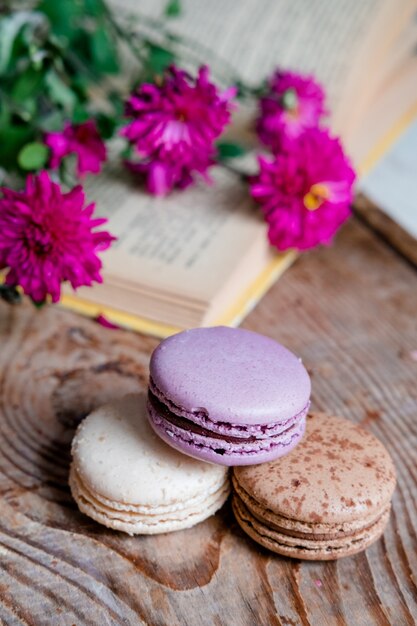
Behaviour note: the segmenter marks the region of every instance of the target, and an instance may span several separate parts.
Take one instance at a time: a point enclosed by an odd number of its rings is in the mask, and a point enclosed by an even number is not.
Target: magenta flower
[[[262,97],[259,102],[260,114],[257,121],[256,128],[260,140],[274,151],[279,151],[284,142],[289,142],[295,139],[308,128],[318,127],[321,119],[327,112],[325,108],[325,94],[323,88],[313,77],[277,70],[269,80],[269,90],[266,96]]]
[[[90,286],[93,281],[102,282],[100,272],[102,265],[97,253],[108,248],[114,238],[107,231],[96,231],[95,229],[105,223],[107,219],[93,218],[94,203],[84,207],[85,199],[82,187],[78,186],[67,193],[62,193],[58,184],[52,182],[46,172],[41,172],[39,176],[29,176],[25,190],[18,192],[5,188],[1,188],[3,196],[0,200],[0,269],[8,268],[6,284],[10,286],[21,286],[24,292],[36,302],[43,302],[49,293],[53,302],[59,301],[62,282],[69,281],[74,289],[83,285]]]
[[[209,71],[207,67],[201,67],[195,79],[179,68],[172,67],[166,72],[161,85],[151,84],[142,84],[136,92],[131,95],[126,107],[126,114],[133,119],[120,131],[135,148],[139,161],[126,163],[132,170],[145,177],[149,192],[156,195],[164,195],[175,188],[184,188],[193,183],[195,172],[207,179],[207,170],[214,163],[215,151],[214,140],[219,136],[229,122],[232,108],[231,100],[237,91],[233,87],[221,93],[209,79]]]
[[[106,151],[106,147],[99,134],[94,120],[89,120],[84,123],[76,125],[66,123],[62,132],[55,132],[46,134],[44,142],[51,149],[50,168],[58,168],[63,158],[71,153],[75,153],[77,157],[77,175],[81,176],[88,172],[96,174],[100,172],[102,162],[106,160],[107,155]]]
[[[280,250],[291,248],[303,250],[322,244],[329,244],[336,231],[351,214],[350,205],[352,200],[355,175],[338,139],[330,137],[326,130],[311,129],[304,132],[300,138],[270,160],[260,157],[260,172],[251,182],[251,194],[260,204],[268,225],[268,235],[270,242]]]
[[[102,314],[98,314],[94,319],[95,322],[106,328],[114,330],[119,329],[120,329],[120,326],[115,324]]]

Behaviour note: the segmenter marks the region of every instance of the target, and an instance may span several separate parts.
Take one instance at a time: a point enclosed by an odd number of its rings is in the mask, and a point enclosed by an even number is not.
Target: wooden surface
[[[37,312],[30,306],[14,307],[0,305],[0,622],[5,624],[72,625],[138,624],[207,626],[304,625],[409,625],[417,622],[417,510],[416,424],[417,420],[417,283],[415,270],[364,226],[353,222],[344,229],[334,248],[320,250],[302,258],[285,274],[246,321],[244,326],[271,335],[301,355],[313,378],[313,408],[338,413],[361,423],[383,440],[393,456],[399,473],[391,520],[382,540],[360,555],[331,563],[304,563],[270,555],[244,536],[233,521],[229,506],[196,528],[163,536],[133,538],[104,529],[78,512],[67,487],[69,447],[75,423],[95,405],[146,385],[148,356],[158,341],[122,331],[112,331],[54,307]]]

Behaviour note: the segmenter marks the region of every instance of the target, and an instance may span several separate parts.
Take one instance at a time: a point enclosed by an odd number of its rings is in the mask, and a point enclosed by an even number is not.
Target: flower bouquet
[[[216,177],[211,174],[221,168],[234,177],[247,197],[255,200],[266,223],[269,243],[280,251],[305,251],[319,244],[329,244],[339,227],[349,218],[355,174],[338,138],[333,137],[323,121],[328,114],[323,86],[313,77],[280,68],[256,85],[248,85],[225,63],[217,62],[220,70],[210,70],[210,52],[172,34],[168,24],[182,12],[179,0],[170,0],[159,20],[144,17],[134,25],[115,15],[103,0],[62,1],[42,0],[32,9],[6,4],[0,19],[0,76],[1,82],[0,137],[5,148],[0,156],[2,185],[0,201],[0,266],[4,280],[0,290],[0,296],[10,302],[18,299],[23,291],[37,305],[60,300],[62,283],[68,283],[75,289],[103,281],[101,253],[117,239],[103,228],[106,221],[99,206],[86,200],[87,177],[98,174],[116,145],[118,159],[142,193],[163,198],[169,207],[169,197],[189,194],[189,187],[207,185],[207,195],[216,193]],[[223,138],[238,109],[248,105],[256,112],[249,122],[253,140],[251,144]],[[257,155],[257,166],[248,171],[244,164],[246,154]]]

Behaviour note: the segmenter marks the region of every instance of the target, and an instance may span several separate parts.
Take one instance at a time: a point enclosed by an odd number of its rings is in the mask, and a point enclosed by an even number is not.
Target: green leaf
[[[76,102],[76,96],[70,88],[60,77],[54,70],[50,70],[46,75],[45,81],[51,98],[54,102],[61,105],[64,109],[72,111]]]
[[[79,76],[90,75],[90,71],[93,72],[92,63],[90,38],[92,37],[92,33],[88,33],[80,28],[79,28],[73,38],[69,47],[67,46],[66,54],[67,54],[71,68],[71,73],[73,73],[75,77]]]
[[[164,48],[154,44],[148,42],[148,58],[147,62],[149,69],[152,74],[162,74],[167,67],[172,64],[175,60],[174,54],[170,51]]]
[[[96,30],[91,37],[90,42],[92,59],[95,69],[102,73],[117,73],[119,70],[119,65],[117,57],[117,49],[114,41],[104,26]]]
[[[12,114],[9,107],[6,103],[4,99],[0,99],[0,129],[7,127],[5,128],[7,128],[9,124],[10,118]]]
[[[115,118],[105,114],[99,113],[96,118],[96,120],[100,136],[105,140],[110,139],[114,134],[117,125],[117,121]]]
[[[72,0],[42,0],[38,6],[38,10],[45,14],[48,17],[52,27],[52,31],[59,37],[63,37],[71,42],[74,38],[78,36],[79,26],[79,22],[83,16],[83,2]]]
[[[231,78],[229,82],[237,87],[238,91],[237,94],[237,98],[241,98],[243,99],[248,97],[252,99],[255,98],[259,98],[267,94],[269,90],[267,81],[263,81],[259,84],[255,85],[249,85],[236,78]]]
[[[221,160],[240,157],[247,153],[247,149],[240,144],[233,142],[220,142],[216,144],[217,152],[218,159]]]
[[[124,114],[125,103],[124,102],[124,98],[122,98],[121,94],[115,91],[113,91],[108,94],[108,99],[111,104],[112,104],[114,111],[114,115],[117,117],[122,117]]]
[[[31,98],[27,98],[21,106],[20,113],[21,118],[25,121],[28,122],[37,116],[37,104],[35,99]]]
[[[18,155],[18,164],[23,170],[30,171],[39,170],[44,167],[48,159],[49,153],[47,146],[38,142],[31,142],[33,143],[26,144],[20,151]]]
[[[72,77],[71,86],[75,97],[82,102],[84,102],[89,99],[88,89],[90,88],[91,84],[89,80],[86,76],[81,74],[78,74]]]
[[[74,108],[72,118],[72,122],[75,124],[81,124],[85,122],[91,117],[88,111],[81,104],[77,103]]]
[[[96,17],[100,17],[106,14],[106,10],[105,3],[101,0],[84,0],[85,4],[85,13],[92,16]]]
[[[133,151],[133,147],[131,144],[127,144],[123,149],[120,154],[120,156],[123,160],[127,160],[131,158]]]
[[[15,82],[11,94],[12,98],[19,103],[24,103],[30,96],[36,95],[36,91],[39,89],[44,78],[44,74],[31,68],[19,76],[19,77]]]
[[[164,11],[164,15],[168,18],[172,18],[179,17],[182,13],[182,9],[181,0],[169,0],[165,7]]]
[[[13,53],[14,43],[21,31],[25,26],[29,26],[33,31],[41,25],[46,23],[45,16],[36,11],[14,11],[13,13],[0,19],[0,74],[6,71],[12,59]]]
[[[22,125],[15,125],[9,124],[6,126],[0,127],[0,144],[2,147],[0,151],[0,164],[9,171],[18,168],[17,156],[21,148],[27,143],[33,140],[35,137],[34,129],[26,124]]]

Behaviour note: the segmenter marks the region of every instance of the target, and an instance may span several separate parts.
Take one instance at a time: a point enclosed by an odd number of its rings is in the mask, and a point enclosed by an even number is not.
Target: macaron
[[[148,412],[151,425],[157,434],[170,445],[187,455],[213,463],[229,466],[263,463],[277,458],[291,451],[299,442],[303,436],[311,389],[308,373],[297,356],[272,339],[251,331],[226,327],[190,329],[165,339],[153,352],[150,363],[150,377],[148,397]]]
[[[238,523],[249,536],[261,545],[281,555],[305,560],[333,560],[360,552],[369,546],[381,536],[389,520],[391,499],[396,483],[396,475],[392,459],[383,444],[368,431],[343,418],[318,414],[308,415],[306,435],[298,447],[284,458],[259,466],[237,468],[233,469],[233,510]]]
[[[72,444],[72,461],[69,480],[72,493],[81,511],[104,526],[131,534],[158,534],[188,528],[207,518],[218,510],[226,500],[230,491],[228,474],[226,469],[186,457],[168,446],[155,435],[148,422],[146,415],[146,396],[142,394],[131,394],[119,400],[95,410],[80,424]]]

